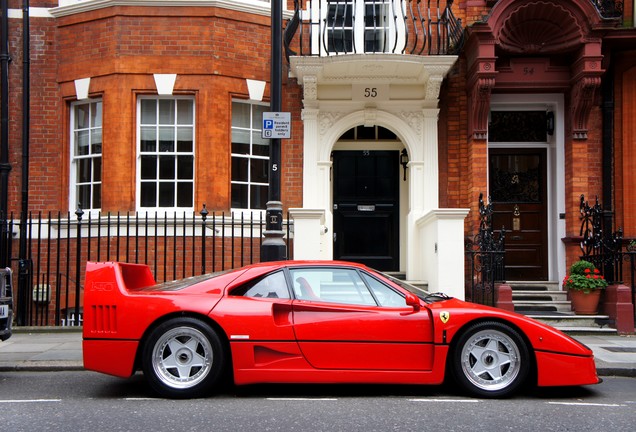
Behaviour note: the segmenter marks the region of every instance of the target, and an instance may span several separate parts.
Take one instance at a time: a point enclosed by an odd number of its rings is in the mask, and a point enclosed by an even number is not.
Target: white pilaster
[[[319,202],[319,187],[324,187],[323,183],[318,181],[318,161],[319,145],[318,141],[319,137],[318,128],[318,109],[309,109],[305,108],[302,112],[302,116],[304,129],[303,177],[303,208],[320,208],[325,203]]]

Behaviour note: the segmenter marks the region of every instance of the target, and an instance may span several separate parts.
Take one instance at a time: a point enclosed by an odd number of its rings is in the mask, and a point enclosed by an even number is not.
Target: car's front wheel
[[[458,383],[471,394],[481,397],[506,397],[517,391],[527,378],[530,368],[530,358],[527,346],[516,330],[508,325],[498,322],[484,322],[475,324],[460,336],[455,345],[451,361],[453,374]]]
[[[142,353],[142,368],[145,376],[153,390],[162,396],[172,398],[190,398],[202,396],[209,392],[219,381],[224,364],[223,346],[217,334],[207,323],[195,318],[175,318],[161,324],[151,332],[144,345]]]

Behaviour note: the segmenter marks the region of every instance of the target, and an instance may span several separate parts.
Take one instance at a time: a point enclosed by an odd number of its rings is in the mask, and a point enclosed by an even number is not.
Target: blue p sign
[[[263,121],[263,129],[273,129],[274,127],[274,121],[270,119],[266,119],[264,120]]]

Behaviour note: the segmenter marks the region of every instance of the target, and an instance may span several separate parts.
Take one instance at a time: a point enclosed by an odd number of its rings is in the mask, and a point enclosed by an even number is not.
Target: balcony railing
[[[623,0],[591,0],[600,14],[604,18],[617,18],[622,17],[623,13]]]
[[[441,55],[456,54],[461,48],[464,33],[461,21],[454,16],[451,7],[454,1],[425,0],[294,0],[294,16],[289,20],[285,29],[284,40],[287,59],[291,56],[327,56],[366,53],[383,53],[425,55]]]

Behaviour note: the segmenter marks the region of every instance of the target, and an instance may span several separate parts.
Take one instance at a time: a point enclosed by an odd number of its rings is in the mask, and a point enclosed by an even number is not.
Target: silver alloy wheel
[[[213,362],[213,348],[207,337],[200,331],[192,327],[182,326],[171,329],[163,334],[154,345],[152,352],[152,366],[157,377],[164,385],[174,389],[185,389],[193,387],[202,382],[211,371]]]
[[[464,345],[461,352],[461,366],[465,377],[476,387],[488,391],[495,391],[503,389],[514,383],[522,368],[520,352],[515,340],[505,333],[494,329],[487,329],[474,333]]]

